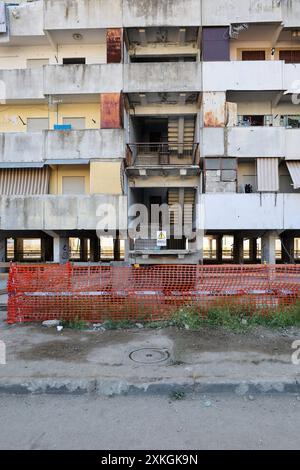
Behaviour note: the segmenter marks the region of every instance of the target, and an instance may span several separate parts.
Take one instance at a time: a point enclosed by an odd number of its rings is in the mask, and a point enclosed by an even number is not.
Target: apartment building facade
[[[300,2],[293,0],[172,0],[35,0],[0,4],[0,260],[59,262],[73,261],[94,263],[165,264],[296,262],[300,256]]]

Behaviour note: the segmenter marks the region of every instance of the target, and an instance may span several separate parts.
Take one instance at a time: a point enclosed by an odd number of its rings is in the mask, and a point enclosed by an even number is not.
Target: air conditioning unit
[[[249,29],[249,25],[245,23],[243,24],[234,24],[230,25],[229,36],[233,39],[238,39],[238,37],[240,33]]]

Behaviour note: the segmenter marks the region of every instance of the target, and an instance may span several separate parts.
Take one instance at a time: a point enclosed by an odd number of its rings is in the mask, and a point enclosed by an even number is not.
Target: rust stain
[[[220,122],[217,117],[216,117],[212,111],[209,111],[205,113],[204,120],[204,126],[207,127],[224,127],[224,122]]]
[[[123,98],[121,93],[106,93],[101,95],[101,129],[119,129],[123,127],[122,119],[123,107]]]
[[[107,63],[121,63],[122,61],[122,42],[123,32],[122,28],[116,28],[112,29],[107,29],[106,37],[107,51]]]

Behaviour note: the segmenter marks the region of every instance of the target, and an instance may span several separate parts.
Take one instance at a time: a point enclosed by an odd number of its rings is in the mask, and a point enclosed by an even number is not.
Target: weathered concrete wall
[[[117,218],[114,217],[113,210],[107,211],[107,223],[110,230],[117,229],[126,229],[127,225],[127,200],[126,196],[92,195],[90,196],[41,196],[23,197],[19,196],[9,197],[0,197],[0,209],[1,213],[0,226],[0,230],[95,230],[101,219],[101,212],[97,212],[102,205],[108,204],[108,207],[115,208],[117,212]],[[116,218],[118,222],[117,227],[115,222]]]
[[[75,94],[86,94],[99,93],[120,92],[123,87],[123,83],[122,64],[97,64],[93,65],[88,65],[48,66],[44,67],[44,95]]]
[[[204,224],[206,230],[241,230],[239,229],[248,230],[299,229],[300,223],[300,217],[298,208],[300,203],[300,194],[261,194],[204,194],[203,198],[205,209],[205,220]],[[222,206],[222,211],[219,210]]]
[[[40,69],[24,69],[4,70],[0,70],[0,81],[4,81],[3,82],[5,86],[4,93],[2,91],[2,86],[1,89],[1,99],[3,98],[7,100],[30,99],[44,99],[43,90],[43,72],[42,68]]]
[[[37,2],[23,3],[18,6],[11,6],[8,8],[10,31],[10,35],[19,37],[26,36],[44,36],[43,23],[43,1],[35,1]]]
[[[282,22],[282,15],[281,2],[276,0],[230,0],[226,1],[222,0],[202,0],[203,7],[203,25],[207,26],[220,25],[228,25],[233,23],[268,22]]]
[[[23,133],[0,133],[0,163],[25,162],[41,162],[43,158],[44,154],[43,136],[42,133]]]
[[[50,131],[45,131],[45,159],[76,159],[117,158],[119,159],[124,158],[124,131],[120,129],[116,129],[110,130],[108,129],[100,130],[88,130],[64,132]]]
[[[44,26],[45,30],[57,30],[74,29],[96,28],[122,27],[122,0],[44,0]]]
[[[227,128],[207,128],[203,129],[203,154],[206,156],[221,156],[225,155],[230,157],[247,158],[274,157],[289,159],[300,159],[300,129],[288,129],[281,127],[229,127]]]
[[[173,92],[196,91],[200,91],[202,87],[201,82],[201,65],[197,63],[177,63],[142,63],[124,64],[124,91],[133,93],[140,92]]]
[[[278,90],[284,90],[283,75],[284,63],[280,61],[233,61],[231,62],[203,62],[203,91],[220,91],[235,90],[240,91],[251,90],[255,91]]]
[[[46,131],[35,133],[0,133],[0,162],[5,162],[9,163],[16,162],[33,162],[37,163],[46,160],[56,160],[61,159],[67,161],[73,159],[120,159],[124,158],[124,130],[120,129],[111,130],[107,129],[104,130],[98,129],[96,130],[68,131],[69,132],[51,131]]]
[[[201,22],[201,0],[163,0],[123,0],[123,23],[125,27],[140,27],[163,26],[200,26]]]

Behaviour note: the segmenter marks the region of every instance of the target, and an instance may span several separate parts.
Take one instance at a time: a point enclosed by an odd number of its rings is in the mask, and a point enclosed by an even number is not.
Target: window
[[[272,126],[273,124],[273,116],[271,115],[239,115],[238,118],[238,125],[247,127],[248,126]]]
[[[72,129],[76,130],[85,129],[85,118],[83,117],[64,117],[63,120],[63,124],[66,125],[71,125],[72,127]]]
[[[49,129],[49,122],[48,118],[27,118],[27,132],[41,132],[41,131]]]
[[[213,171],[213,172],[220,171],[220,182],[235,182],[237,178],[237,160],[234,158],[207,158],[205,161],[205,167],[206,173]]]
[[[283,115],[282,114],[280,124],[281,122],[281,126],[291,128],[300,128],[300,115]]]
[[[46,65],[49,65],[49,59],[45,58],[46,59],[27,59],[27,68],[34,69],[39,68]]]
[[[254,51],[242,51],[242,60],[245,61],[263,61],[266,59],[266,55],[264,50],[258,50]]]
[[[283,60],[287,63],[300,63],[300,50],[283,50],[279,51],[279,59],[281,60]]]
[[[69,65],[80,64],[84,64],[86,63],[86,59],[84,58],[63,58],[63,65]]]
[[[79,194],[85,194],[85,177],[83,176],[64,176],[62,179],[62,194],[74,194],[72,195]]]

